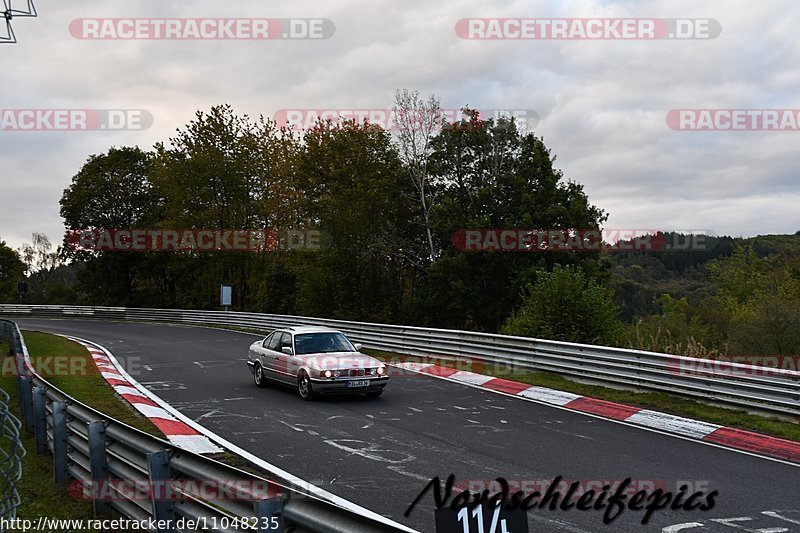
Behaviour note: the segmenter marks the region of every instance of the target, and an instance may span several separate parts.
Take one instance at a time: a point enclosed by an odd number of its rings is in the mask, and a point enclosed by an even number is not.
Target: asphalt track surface
[[[454,474],[461,480],[489,480],[500,477],[516,481],[550,480],[559,475],[570,480],[640,480],[643,488],[665,486],[676,493],[679,482],[691,481],[699,491],[719,490],[716,507],[710,512],[661,510],[642,526],[643,512],[627,510],[608,527],[602,523],[602,511],[533,510],[528,513],[529,531],[601,532],[605,531],[800,532],[800,468],[790,465],[677,438],[425,376],[394,377],[381,399],[345,398],[303,402],[292,389],[276,387],[256,388],[245,364],[247,348],[257,337],[229,331],[155,324],[13,318],[21,328],[72,335],[96,342],[110,350],[134,378],[192,419],[249,452],[331,492],[423,532],[434,531],[433,498],[428,494],[407,518],[402,514],[432,477]]]

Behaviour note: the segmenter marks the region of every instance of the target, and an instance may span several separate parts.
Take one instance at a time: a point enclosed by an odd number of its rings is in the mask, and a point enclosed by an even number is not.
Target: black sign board
[[[501,505],[491,508],[488,502],[484,502],[473,509],[466,507],[456,510],[446,507],[435,511],[436,533],[529,533],[527,517],[525,510],[517,509],[509,511]]]

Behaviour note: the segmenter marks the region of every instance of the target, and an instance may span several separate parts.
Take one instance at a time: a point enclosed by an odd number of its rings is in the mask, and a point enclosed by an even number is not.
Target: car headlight
[[[378,367],[377,374],[381,376],[384,375],[386,370],[384,366]]]
[[[329,378],[333,377],[333,373],[331,370],[327,370],[323,372],[324,377]]]
[[[337,378],[340,377],[341,373],[339,370],[335,370],[334,372],[333,370],[333,376]]]

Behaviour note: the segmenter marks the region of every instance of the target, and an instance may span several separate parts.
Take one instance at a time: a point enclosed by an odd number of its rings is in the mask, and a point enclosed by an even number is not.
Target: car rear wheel
[[[262,388],[266,386],[266,379],[262,368],[260,364],[256,362],[254,369],[253,376],[254,374],[254,381],[256,386]]]
[[[309,401],[314,398],[314,394],[310,378],[306,372],[302,372],[298,378],[298,392],[302,399]]]

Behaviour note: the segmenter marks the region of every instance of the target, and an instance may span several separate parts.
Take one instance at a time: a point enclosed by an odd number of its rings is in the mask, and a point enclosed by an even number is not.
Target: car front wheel
[[[264,375],[263,370],[260,364],[256,363],[254,369],[253,376],[254,374],[254,381],[256,386],[262,388],[266,386],[266,379]]]
[[[298,379],[298,392],[302,399],[309,401],[314,398],[314,394],[310,378],[306,372],[302,372]]]

